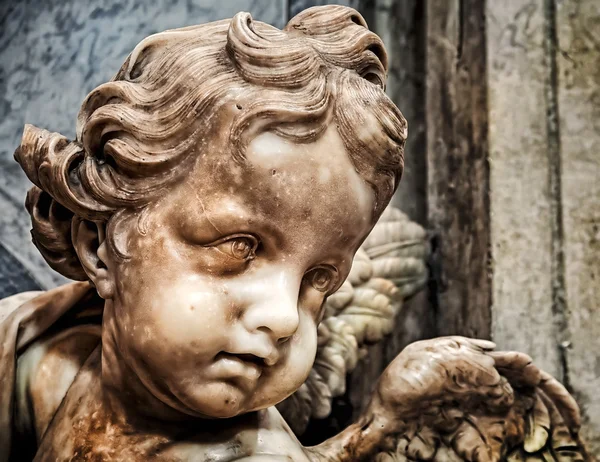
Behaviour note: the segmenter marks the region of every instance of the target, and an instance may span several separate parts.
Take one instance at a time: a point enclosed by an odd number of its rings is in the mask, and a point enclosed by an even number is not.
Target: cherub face
[[[115,341],[126,362],[155,397],[186,414],[216,417],[229,417],[277,404],[292,393],[308,378],[316,353],[316,329],[326,297],[339,287],[349,272],[355,251],[373,226],[374,193],[354,170],[335,127],[331,126],[314,144],[296,144],[271,132],[260,135],[249,144],[242,163],[233,160],[224,135],[218,135],[202,149],[205,155],[199,156],[186,179],[145,212],[142,232],[132,226],[127,235],[128,260],[115,265],[112,275],[114,282]]]

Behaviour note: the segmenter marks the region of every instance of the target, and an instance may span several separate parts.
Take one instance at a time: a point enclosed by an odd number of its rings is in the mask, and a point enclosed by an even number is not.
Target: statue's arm
[[[360,418],[358,422],[349,426],[343,431],[337,435],[316,446],[305,448],[306,454],[311,462],[354,462],[362,460],[371,460],[370,457],[378,453],[381,449],[387,437],[396,433],[391,427],[391,423],[389,419],[379,416],[374,415],[367,410],[367,414]]]

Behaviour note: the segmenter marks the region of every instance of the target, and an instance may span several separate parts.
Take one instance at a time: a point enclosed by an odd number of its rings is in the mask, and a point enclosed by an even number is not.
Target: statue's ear
[[[109,261],[105,236],[105,224],[81,219],[74,218],[72,222],[72,228],[71,232],[73,245],[83,268],[89,278],[95,286],[98,293],[103,299],[112,299],[114,292],[114,282],[109,269]]]

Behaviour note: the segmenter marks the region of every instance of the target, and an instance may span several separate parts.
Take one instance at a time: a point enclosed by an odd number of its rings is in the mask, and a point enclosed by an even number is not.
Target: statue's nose
[[[246,328],[250,331],[262,331],[268,334],[276,343],[282,343],[288,340],[297,330],[299,326],[298,300],[300,283],[284,273],[280,273],[271,278],[262,281],[263,285],[261,293],[255,293],[244,314],[243,321]]]
[[[255,304],[246,311],[244,318],[244,322],[248,331],[263,331],[273,338],[274,341],[281,343],[286,341],[297,331],[299,324],[299,318],[297,306],[297,300],[289,300],[282,297],[278,299],[265,300]]]

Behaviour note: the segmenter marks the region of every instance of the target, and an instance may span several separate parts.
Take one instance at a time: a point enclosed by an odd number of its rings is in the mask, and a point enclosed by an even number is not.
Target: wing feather
[[[564,386],[563,384],[545,372],[541,371],[541,380],[539,386],[543,392],[549,399],[557,409],[569,427],[578,430],[581,425],[581,415],[579,407],[573,397]]]
[[[409,458],[422,461],[432,461],[435,456],[440,443],[440,439],[438,435],[427,426],[416,433],[407,446],[405,450]]]
[[[536,368],[530,357],[522,353],[489,351],[490,343],[461,338],[442,338],[409,346],[402,354],[405,362],[398,378],[399,388],[408,401],[419,401],[405,384],[418,388],[421,396],[433,397],[443,405],[432,406],[432,401],[423,399],[417,413],[405,419],[406,427],[397,437],[399,443],[393,452],[386,452],[389,461],[404,460],[410,461],[427,460],[434,462],[462,461],[467,462],[531,462],[535,461],[558,462],[588,462],[596,460],[587,451],[579,436],[581,417],[576,402],[563,385],[548,374]],[[426,427],[430,433],[429,441],[439,441],[432,457],[431,452],[411,451],[410,447],[421,448],[421,439],[415,440],[415,428],[421,435]],[[489,372],[490,362],[492,368],[498,375]]]
[[[551,424],[550,416],[546,406],[541,399],[540,395],[538,393],[532,411],[527,415],[526,430],[524,442],[524,448],[527,453],[535,453],[541,450],[545,447],[548,440]]]

